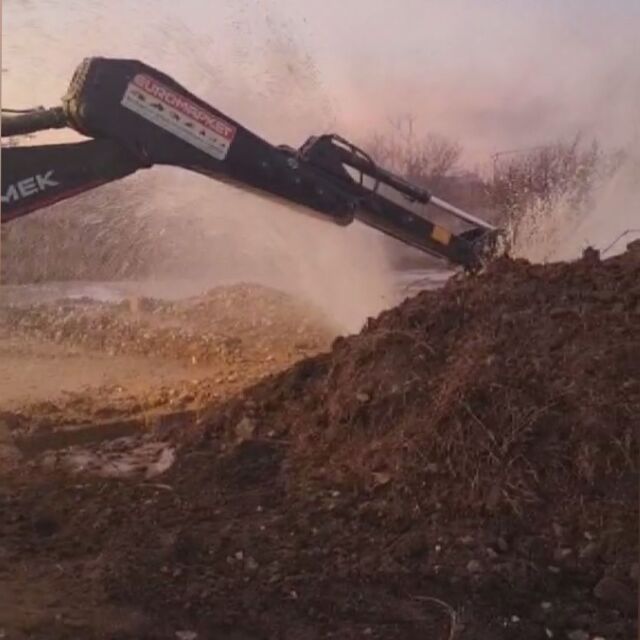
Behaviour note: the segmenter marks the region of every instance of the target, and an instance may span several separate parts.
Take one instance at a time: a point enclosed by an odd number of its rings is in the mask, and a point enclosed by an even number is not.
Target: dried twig
[[[440,599],[430,596],[413,596],[412,599],[423,602],[431,602],[437,604],[445,610],[449,616],[450,621],[449,630],[449,634],[446,640],[454,640],[458,630],[458,618],[455,610],[451,605]]]
[[[618,235],[608,246],[600,250],[600,253],[603,255],[609,251],[624,237],[631,234],[636,233],[640,233],[640,228],[632,228],[626,230]]]
[[[174,492],[174,488],[170,485],[162,483],[142,483],[141,486],[142,486]]]

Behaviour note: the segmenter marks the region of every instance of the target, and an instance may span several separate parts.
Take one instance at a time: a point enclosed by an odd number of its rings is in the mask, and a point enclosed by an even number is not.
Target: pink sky
[[[635,0],[564,0],[438,0],[269,0],[100,0],[5,0],[3,8],[3,66],[9,69],[3,80],[3,105],[19,107],[57,103],[75,66],[86,55],[138,57],[165,71],[222,110],[275,142],[301,143],[305,137],[331,126],[347,137],[358,138],[385,127],[388,117],[411,112],[421,131],[434,131],[456,139],[465,147],[469,162],[485,162],[493,151],[538,144],[584,131],[618,144],[638,135],[640,94],[640,4]]]

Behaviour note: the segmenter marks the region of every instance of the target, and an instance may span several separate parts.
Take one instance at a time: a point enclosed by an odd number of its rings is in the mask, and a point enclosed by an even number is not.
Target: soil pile
[[[501,259],[480,276],[452,281],[441,291],[425,292],[369,322],[360,335],[336,340],[330,353],[310,358],[263,382],[208,414],[196,429],[179,433],[182,449],[174,466],[155,483],[69,481],[51,477],[11,498],[12,517],[2,541],[8,554],[43,556],[55,561],[74,559],[77,575],[88,572],[111,606],[136,608],[138,625],[104,637],[189,638],[520,638],[633,638],[636,612],[638,489],[637,417],[640,413],[640,251],[632,251],[603,262],[590,252],[576,263],[541,266]],[[45,541],[34,527],[44,519],[49,525]]]
[[[233,285],[214,289],[204,295],[175,302],[144,298],[132,298],[121,303],[100,302],[89,299],[72,300],[36,305],[13,305],[0,309],[0,324],[10,328],[12,333],[66,345],[105,351],[111,354],[131,354],[188,360],[195,364],[215,360],[246,358],[275,358],[275,353],[302,356],[326,348],[335,334],[319,312],[279,291],[255,285]]]
[[[423,510],[441,509],[449,513],[513,513],[522,515],[552,507],[554,515],[566,507],[572,518],[621,504],[624,513],[629,488],[635,491],[635,439],[640,402],[640,250],[601,263],[589,255],[577,263],[539,266],[520,261],[498,260],[483,276],[450,283],[443,291],[423,293],[372,321],[358,337],[336,340],[331,353],[305,361],[281,376],[261,383],[247,396],[213,416],[204,434],[221,434],[245,415],[255,422],[257,438],[274,433],[290,442],[291,469],[302,478],[324,478],[358,489],[380,485]],[[575,500],[583,502],[577,514]],[[560,491],[567,502],[558,501]]]

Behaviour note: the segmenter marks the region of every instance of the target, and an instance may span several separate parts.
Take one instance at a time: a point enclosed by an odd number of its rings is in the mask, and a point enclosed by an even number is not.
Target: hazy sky
[[[461,141],[471,162],[487,160],[489,153],[507,148],[539,144],[584,131],[619,144],[638,135],[640,121],[640,0],[307,0],[3,0],[2,65],[10,70],[3,77],[3,105],[18,107],[57,103],[75,66],[85,55],[136,56],[162,69],[222,110],[276,142],[300,144],[305,137],[329,126],[354,139],[384,127],[388,117],[411,112],[422,131],[436,131]]]
[[[3,0],[3,106],[20,107],[58,104],[75,68],[85,56],[136,57],[162,70],[224,112],[275,143],[301,144],[307,136],[331,129],[357,142],[385,128],[390,117],[413,114],[419,132],[437,132],[458,140],[466,150],[465,159],[473,168],[489,164],[492,152],[547,143],[582,132],[631,149],[634,158],[640,157],[640,0]],[[166,216],[185,216],[182,232],[208,238],[220,237],[237,259],[224,262],[212,243],[200,265],[204,282],[211,274],[256,279],[307,296],[350,330],[379,309],[392,285],[379,235],[354,225],[346,230],[325,225],[270,202],[231,190],[195,174],[159,170],[135,175],[145,189],[144,211],[162,232]],[[568,219],[557,246],[575,256],[587,243],[605,247],[620,231],[637,226],[637,173],[631,171],[604,189],[592,214],[580,229]],[[548,247],[543,227],[539,247]]]

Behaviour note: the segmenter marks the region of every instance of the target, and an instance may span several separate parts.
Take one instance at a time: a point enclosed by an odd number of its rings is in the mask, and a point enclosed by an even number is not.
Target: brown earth
[[[215,289],[204,295],[175,302],[133,297],[121,303],[105,303],[87,299],[69,299],[41,304],[15,303],[0,305],[0,410],[9,411],[39,425],[75,422],[134,414],[156,410],[195,409],[232,394],[270,373],[281,370],[303,357],[327,348],[336,332],[318,312],[277,291],[258,286],[237,285]]]
[[[326,346],[335,332],[329,330],[330,323],[316,310],[297,302],[284,293],[264,287],[249,285],[233,285],[215,289],[204,295],[174,302],[142,298],[132,298],[119,304],[82,299],[35,305],[13,305],[0,308],[0,325],[11,329],[11,334],[49,341],[59,344],[102,351],[110,355],[122,354],[162,357],[185,361],[195,364],[222,360],[240,362],[244,359],[274,359],[279,352],[295,353],[297,357]]]
[[[210,293],[174,302],[133,297],[121,303],[101,303],[91,299],[66,299],[33,305],[31,289],[13,288],[0,307],[0,413],[24,452],[43,451],[47,448],[101,441],[102,437],[151,431],[188,416],[197,417],[197,412],[307,355],[328,347],[335,333],[317,311],[275,290],[259,286],[239,285],[215,288]]]
[[[28,466],[26,480],[40,482],[42,469],[66,467],[69,460],[83,459],[82,471],[92,474],[149,477],[147,471],[160,469],[170,448],[158,443],[158,435],[177,423],[196,419],[200,409],[221,401],[272,372],[280,371],[304,356],[328,347],[335,331],[316,311],[277,291],[258,286],[240,285],[217,288],[204,295],[176,302],[134,298],[120,304],[102,303],[87,299],[33,305],[21,291],[13,289],[0,308],[0,473],[10,482],[21,467]],[[62,564],[53,558],[9,560],[8,549],[0,541],[0,637],[46,637],[89,621],[92,632],[109,634],[129,620],[124,610],[93,599],[93,592],[84,581],[61,574]],[[3,522],[12,521],[12,508],[0,507]],[[69,631],[75,637],[82,631]]]
[[[449,282],[443,291],[423,293],[375,319],[357,336],[337,339],[329,352],[308,358],[223,401],[145,434],[179,448],[175,464],[161,475],[115,480],[67,473],[33,459],[7,477],[0,487],[0,603],[0,626],[10,638],[244,638],[550,638],[626,640],[637,634],[638,484],[637,417],[640,413],[640,252],[633,250],[602,263],[590,252],[577,263],[536,266],[503,258],[478,277]]]

